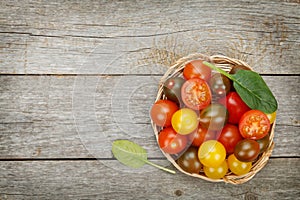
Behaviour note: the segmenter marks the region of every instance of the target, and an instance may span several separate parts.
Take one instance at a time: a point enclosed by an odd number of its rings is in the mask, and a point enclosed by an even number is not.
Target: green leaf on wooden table
[[[244,102],[252,109],[260,110],[265,113],[272,113],[276,111],[278,107],[277,101],[274,96],[265,82],[259,74],[253,71],[245,70],[238,70],[236,74],[230,74],[208,62],[204,61],[203,64],[219,72],[227,77],[233,81],[233,85],[239,95]]]
[[[147,154],[146,150],[142,147],[135,143],[127,140],[117,140],[113,142],[112,147],[112,152],[115,158],[125,165],[134,168],[139,168],[143,166],[144,164],[148,164],[170,173],[175,174],[176,172],[172,170],[165,168],[148,161]]]

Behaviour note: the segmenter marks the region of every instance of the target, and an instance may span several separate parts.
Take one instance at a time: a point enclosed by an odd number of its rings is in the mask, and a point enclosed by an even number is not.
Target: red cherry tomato
[[[181,93],[182,99],[185,105],[190,108],[195,110],[199,110],[204,108],[210,104],[212,96],[211,93],[209,86],[205,80],[198,78],[194,78],[186,81],[183,85],[181,89]]]
[[[169,127],[167,127],[160,132],[158,136],[158,140],[160,148],[166,153],[172,154],[176,154],[182,151],[186,147],[187,143],[187,137],[176,133],[173,128]]]
[[[239,124],[239,128],[241,135],[245,138],[257,140],[262,138],[266,136],[269,132],[270,128],[270,122],[266,114],[259,110],[251,110],[247,112],[241,117]]]
[[[186,65],[183,71],[183,74],[184,78],[188,80],[188,79],[195,78],[199,78],[203,79],[207,81],[210,79],[211,75],[211,69],[207,66],[203,64],[203,60],[194,60],[187,64]]]
[[[150,111],[150,114],[151,118],[155,124],[162,127],[166,127],[171,126],[171,119],[173,114],[179,109],[177,105],[173,102],[169,100],[158,100],[152,107]]]
[[[199,125],[196,131],[193,133],[189,135],[190,140],[192,141],[192,145],[196,147],[198,147],[204,142],[210,140],[214,140],[215,138],[215,132],[213,131],[209,131],[205,128],[200,125]]]
[[[250,110],[250,109],[243,101],[237,93],[238,92],[230,92],[226,97],[222,98],[219,102],[224,105],[227,109],[229,113],[229,117],[228,122],[234,124],[238,124],[240,119],[244,113]]]
[[[244,138],[240,135],[238,127],[234,125],[228,124],[226,125],[225,125],[218,137],[218,141],[222,143],[224,146],[226,150],[227,154],[232,154],[237,143],[243,139]]]

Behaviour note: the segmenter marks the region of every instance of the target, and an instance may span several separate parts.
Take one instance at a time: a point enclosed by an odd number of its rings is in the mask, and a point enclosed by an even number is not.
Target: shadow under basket
[[[202,60],[210,62],[227,72],[229,72],[233,66],[243,66],[253,70],[248,64],[240,60],[220,55],[209,56],[199,53],[189,55],[178,60],[174,65],[170,67],[162,77],[160,81],[157,96],[155,102],[161,99],[165,99],[163,92],[163,84],[168,78],[181,76],[184,68],[186,64],[194,60]],[[198,174],[193,173],[189,173],[183,170],[176,162],[172,155],[162,152],[171,163],[180,171],[185,174],[190,176],[200,178],[212,182],[222,182],[234,184],[241,184],[246,182],[253,178],[267,163],[274,147],[274,143],[273,141],[274,135],[275,121],[271,126],[271,130],[269,134],[269,143],[267,149],[262,153],[259,156],[252,164],[251,170],[246,174],[238,176],[229,171],[222,179],[213,179],[209,178],[204,174],[203,170]],[[156,138],[158,143],[158,134],[162,128],[156,125],[151,121],[152,125]]]

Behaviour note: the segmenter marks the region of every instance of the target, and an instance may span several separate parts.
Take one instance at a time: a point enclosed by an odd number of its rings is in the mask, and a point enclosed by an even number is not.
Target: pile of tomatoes
[[[231,81],[225,76],[215,72],[201,62],[203,60],[193,60],[184,66],[182,75],[175,77],[171,77],[164,82],[163,89],[163,99],[156,101],[151,108],[150,113],[151,119],[157,126],[161,127],[158,136],[158,142],[161,149],[166,153],[171,155],[182,169],[188,173],[205,174],[208,178],[217,179],[223,178],[228,172],[238,175],[243,175],[247,173],[251,170],[253,164],[261,153],[265,151],[269,144],[269,133],[276,116],[276,112],[269,114],[264,113],[259,110],[252,110],[246,105],[234,89]],[[242,66],[233,66],[231,73],[236,73],[237,70],[250,70]]]

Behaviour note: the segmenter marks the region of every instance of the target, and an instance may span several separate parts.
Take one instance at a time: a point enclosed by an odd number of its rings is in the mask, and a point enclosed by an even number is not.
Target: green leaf
[[[255,71],[243,70],[239,70],[236,74],[232,75],[234,79],[234,81],[233,85],[239,95],[242,99],[251,109],[255,109],[260,110],[266,113],[272,113],[276,111],[278,107],[277,101],[276,100],[269,88],[265,82],[258,73],[254,72]]]
[[[112,151],[115,157],[122,163],[127,166],[134,168],[138,168],[142,167],[145,163],[145,160],[147,160],[147,154],[146,150],[141,147],[135,143],[132,142],[127,140],[116,140],[115,142],[114,140],[112,147]]]
[[[165,168],[148,161],[147,154],[146,150],[137,144],[133,142],[126,140],[117,140],[113,142],[112,147],[112,152],[115,158],[125,165],[134,168],[139,168],[143,166],[144,164],[148,164],[158,168],[165,171],[175,174],[175,171]]]
[[[253,71],[247,70],[238,70],[237,73],[232,75],[219,68],[208,62],[204,61],[203,64],[204,64],[212,69],[217,71],[224,75],[233,81],[233,85],[239,95],[246,104],[252,109],[260,110],[265,113],[272,113],[276,111],[278,107],[277,101],[272,93],[269,88],[259,74]]]

